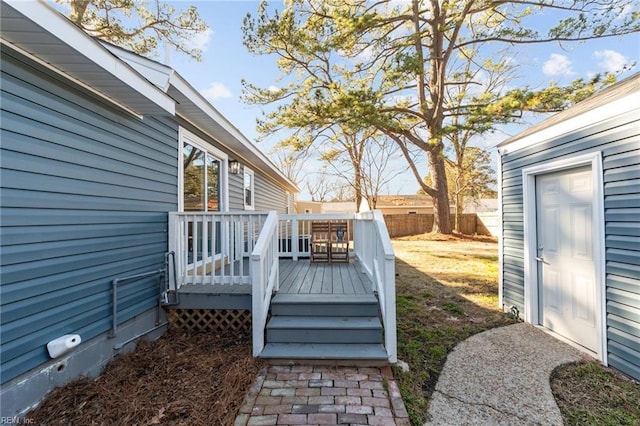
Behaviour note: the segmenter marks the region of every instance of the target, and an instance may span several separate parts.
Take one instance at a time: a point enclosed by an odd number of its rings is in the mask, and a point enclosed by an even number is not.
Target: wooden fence
[[[402,215],[384,215],[384,219],[391,238],[431,232],[434,221],[434,214],[404,214]],[[497,211],[492,213],[470,214],[463,214],[461,220],[460,229],[463,234],[472,235],[476,234],[497,236],[499,221]],[[455,219],[454,215],[451,215],[451,222],[453,227]]]

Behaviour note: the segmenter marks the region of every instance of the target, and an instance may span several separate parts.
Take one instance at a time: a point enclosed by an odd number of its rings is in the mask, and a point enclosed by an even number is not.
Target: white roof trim
[[[258,160],[265,164],[270,171],[276,174],[288,185],[291,190],[297,192],[297,186],[287,178],[282,173],[263,152],[258,149],[248,140],[246,136],[221,114],[196,90],[177,72],[173,71],[169,76],[169,81],[171,85],[185,96],[199,109],[219,125],[232,137],[244,146],[259,159]],[[178,104],[178,113],[180,108],[180,104]]]
[[[267,174],[273,180],[291,192],[299,192],[296,184],[286,177],[263,152],[258,149],[248,138],[227,119],[197,90],[173,68],[108,43],[102,42],[104,47],[136,70],[159,88],[174,98],[176,102],[176,114],[232,152],[235,158],[240,159],[248,165]]]
[[[129,66],[106,49],[101,43],[89,36],[44,1],[4,0],[5,3],[71,48],[94,63],[163,110],[170,114],[175,114],[175,102],[165,93],[161,91]],[[36,56],[40,56],[33,52],[28,52]],[[109,97],[109,92],[104,94]]]
[[[515,136],[512,141],[498,145],[499,149],[502,154],[511,153],[530,146],[537,143],[559,137],[570,133],[580,128],[590,127],[620,115],[623,113],[635,110],[640,110],[640,105],[638,101],[638,93],[634,92],[604,105],[599,106],[573,117],[519,139]]]
[[[123,48],[104,41],[100,41],[101,45],[111,52],[120,59],[128,64],[140,74],[165,93],[168,92],[170,84],[170,76],[174,71],[171,67],[139,55]]]

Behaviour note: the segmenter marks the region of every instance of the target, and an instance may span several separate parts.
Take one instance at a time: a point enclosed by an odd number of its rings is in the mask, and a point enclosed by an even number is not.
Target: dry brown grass
[[[551,385],[554,396],[562,413],[566,425],[586,425],[635,426],[640,425],[640,384],[632,380],[613,369],[604,367],[596,361],[585,362],[568,364],[557,368],[552,374]]]
[[[217,336],[211,333],[191,334],[170,331],[155,342],[141,342],[133,353],[121,356],[110,362],[101,375],[94,379],[81,378],[53,391],[39,407],[27,417],[39,425],[228,425],[233,423],[246,392],[264,364],[252,357],[250,339],[246,336]]]

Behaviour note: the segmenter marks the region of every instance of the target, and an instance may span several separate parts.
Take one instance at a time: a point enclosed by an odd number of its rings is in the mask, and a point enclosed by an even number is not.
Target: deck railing
[[[251,277],[248,259],[254,248],[267,217],[267,213],[239,213],[171,212],[169,216],[169,250],[176,254],[176,282],[171,282],[170,289],[175,290],[185,284],[251,284]]]
[[[354,214],[344,213],[337,213],[333,214],[287,214],[279,215],[279,253],[280,257],[289,257],[296,261],[300,257],[310,257],[311,223],[314,221],[336,221],[347,222],[347,229],[345,235],[345,241],[350,242],[348,250],[353,251],[353,232]]]
[[[397,360],[395,290],[395,256],[382,214],[378,210],[356,214],[329,214],[279,215],[275,212],[265,213],[248,212],[226,213],[185,212],[169,213],[169,250],[175,253],[175,282],[171,279],[170,290],[176,290],[186,284],[252,284],[253,353],[258,356],[264,346],[264,331],[272,293],[278,290],[279,280],[279,257],[290,257],[296,260],[300,257],[308,257],[310,253],[310,230],[312,221],[347,221],[347,231],[345,240],[350,242],[349,248],[373,284],[373,290],[377,292],[385,333],[385,346],[391,363]]]
[[[395,289],[395,256],[384,220],[380,211],[376,210],[356,214],[355,227],[355,239],[354,252],[364,271],[372,281],[374,288],[377,293],[383,321],[384,329],[385,347],[391,363],[397,362],[396,300]]]
[[[264,348],[264,334],[272,293],[278,290],[279,282],[278,230],[278,217],[276,212],[270,212],[251,255],[252,306],[253,350],[254,356],[258,356]]]

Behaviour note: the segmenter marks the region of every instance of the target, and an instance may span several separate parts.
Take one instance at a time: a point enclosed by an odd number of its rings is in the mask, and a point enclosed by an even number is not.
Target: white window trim
[[[524,296],[525,300],[524,313],[525,321],[534,325],[539,325],[538,276],[538,270],[536,258],[536,242],[537,238],[536,219],[536,197],[535,178],[539,175],[589,165],[591,166],[593,191],[593,200],[594,250],[596,289],[596,328],[599,332],[597,357],[606,367],[607,363],[606,319],[606,287],[605,264],[604,199],[603,169],[601,151],[548,162],[522,169],[523,190],[524,232]]]
[[[185,143],[186,143],[206,152],[220,161],[220,212],[229,212],[229,194],[228,159],[228,155],[188,130],[179,126],[179,136],[178,175],[178,208],[180,212],[184,212],[184,202],[183,198],[184,186],[184,166],[182,158]]]
[[[242,192],[243,198],[244,210],[248,210],[251,211],[255,210],[255,176],[254,171],[245,166],[243,168],[242,180],[243,178],[242,185]],[[251,187],[250,187],[252,202],[250,205],[246,203],[245,182],[245,174],[251,175]]]

